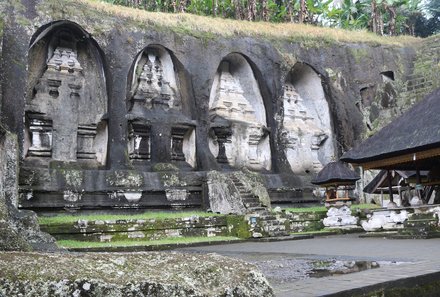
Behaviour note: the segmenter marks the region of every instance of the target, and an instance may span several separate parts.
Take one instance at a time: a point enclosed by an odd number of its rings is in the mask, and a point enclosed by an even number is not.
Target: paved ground
[[[355,292],[359,288],[364,288],[370,286],[376,287],[383,283],[404,281],[408,282],[412,278],[435,273],[440,273],[440,239],[401,240],[377,238],[360,238],[355,234],[321,237],[310,239],[273,242],[252,242],[180,249],[180,251],[205,253],[212,252],[243,259],[256,264],[261,267],[274,288],[276,296],[323,296],[337,293],[341,295],[350,296],[350,292]],[[359,272],[318,278],[304,277],[300,271],[309,269],[309,262],[318,260],[347,261],[371,261],[378,262],[380,267]],[[269,263],[273,263],[271,269],[266,269]],[[437,280],[440,274],[435,274]]]

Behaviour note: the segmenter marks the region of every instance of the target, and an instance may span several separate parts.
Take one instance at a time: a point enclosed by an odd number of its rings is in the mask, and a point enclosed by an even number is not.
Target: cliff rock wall
[[[293,38],[245,34],[214,34],[195,27],[189,31],[186,23],[192,16],[173,15],[181,25],[167,27],[134,10],[123,9],[121,13],[84,1],[38,1],[24,0],[17,4],[13,1],[7,6],[3,40],[0,117],[5,128],[17,135],[20,155],[19,206],[39,210],[115,207],[209,207],[209,194],[205,186],[206,172],[210,170],[235,170],[244,167],[257,171],[263,176],[273,202],[298,202],[306,200],[306,193],[311,191],[310,180],[322,166],[378,129],[438,85],[438,52],[435,38],[412,43],[390,44],[329,41],[314,38],[298,40]]]

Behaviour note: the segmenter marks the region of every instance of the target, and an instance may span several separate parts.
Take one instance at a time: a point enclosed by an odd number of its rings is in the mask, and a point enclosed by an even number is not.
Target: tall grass
[[[105,13],[114,16],[126,18],[150,25],[170,28],[182,32],[203,32],[227,37],[234,36],[258,36],[262,37],[292,40],[301,40],[314,39],[322,41],[352,43],[363,43],[403,46],[410,43],[419,42],[419,38],[408,36],[399,36],[395,37],[381,36],[365,31],[358,31],[320,27],[311,25],[286,23],[252,22],[195,15],[184,13],[175,13],[149,12],[144,10],[115,5],[95,0],[77,0],[84,4],[97,11]]]

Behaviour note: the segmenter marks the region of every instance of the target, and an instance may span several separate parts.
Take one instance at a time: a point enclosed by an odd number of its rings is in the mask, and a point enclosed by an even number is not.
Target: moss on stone
[[[13,228],[11,222],[3,221],[2,223],[0,220],[0,251],[31,251],[32,247],[26,240],[18,231]]]
[[[175,165],[171,163],[156,163],[152,168],[153,171],[156,172],[179,172],[179,168]]]
[[[244,187],[254,195],[257,196],[261,204],[265,206],[270,208],[271,202],[270,197],[266,188],[264,185],[264,181],[262,175],[257,172],[253,172],[246,168],[244,168],[239,172],[234,173],[235,177],[239,179],[243,183]]]
[[[132,170],[117,170],[112,173],[112,174],[107,176],[107,182],[110,186],[123,187],[131,187],[135,188],[140,187],[143,185],[144,181],[143,177],[139,172]]]
[[[228,215],[226,219],[227,219],[227,223],[229,231],[230,236],[237,236],[235,237],[246,239],[251,237],[252,235],[249,229],[249,226],[247,221],[244,216],[236,215]]]
[[[366,48],[358,47],[356,48],[350,48],[350,51],[355,60],[357,64],[360,64],[365,63],[365,59],[368,58],[371,52],[372,51]]]

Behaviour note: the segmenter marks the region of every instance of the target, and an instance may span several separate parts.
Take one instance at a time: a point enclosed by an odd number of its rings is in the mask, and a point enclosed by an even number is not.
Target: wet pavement
[[[337,294],[348,296],[357,292],[365,292],[367,287],[374,289],[380,288],[383,283],[389,287],[394,282],[432,274],[438,272],[440,278],[440,239],[433,239],[403,240],[379,238],[361,238],[356,234],[349,234],[300,240],[267,242],[251,242],[223,245],[184,248],[179,250],[185,252],[208,253],[214,252],[227,256],[238,258],[257,265],[265,275],[273,287],[277,296],[321,296]]]

